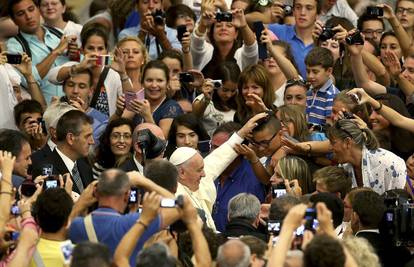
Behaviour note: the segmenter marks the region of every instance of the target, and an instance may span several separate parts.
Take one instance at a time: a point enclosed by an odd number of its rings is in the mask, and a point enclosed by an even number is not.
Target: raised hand
[[[205,79],[203,84],[202,87],[202,93],[204,94],[204,98],[211,101],[213,92],[214,91],[214,87],[211,79]]]
[[[10,179],[13,170],[16,157],[11,154],[13,153],[6,151],[0,151],[0,165],[1,171],[3,175],[8,174],[10,174]]]
[[[14,65],[15,68],[19,70],[19,71],[23,76],[27,77],[32,75],[32,62],[30,57],[25,53],[23,53],[22,56],[22,61],[20,64],[16,65]]]
[[[140,220],[146,225],[148,226],[151,222],[158,214],[160,207],[161,197],[154,191],[150,193],[146,192],[143,199],[143,206],[142,213],[139,219]]]
[[[232,11],[233,18],[232,22],[235,27],[238,28],[242,28],[246,26],[247,26],[247,22],[245,17],[244,12],[242,9],[237,9]]]
[[[111,65],[111,68],[117,72],[121,75],[126,73],[125,63],[127,59],[128,56],[122,52],[123,51],[119,48],[115,48],[114,60]]]

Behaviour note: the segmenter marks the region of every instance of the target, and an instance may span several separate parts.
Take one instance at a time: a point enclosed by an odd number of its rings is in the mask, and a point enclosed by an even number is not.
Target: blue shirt
[[[323,86],[314,93],[314,89],[310,88],[307,92],[307,102],[306,113],[308,117],[308,122],[311,123],[322,125],[326,124],[326,118],[330,117],[332,112],[333,101],[335,97],[339,92],[337,88],[334,85],[330,78]]]
[[[301,39],[296,35],[295,28],[293,25],[270,24],[268,27],[278,38],[279,40],[284,41],[290,44],[292,51],[292,53],[301,76],[305,79],[307,74],[306,71],[305,58],[309,52],[314,47],[313,43],[306,46]]]
[[[43,42],[39,41],[36,35],[28,34],[21,32],[22,36],[26,39],[30,49],[32,57],[32,72],[34,77],[39,84],[39,85],[47,103],[49,104],[53,96],[63,96],[64,94],[63,90],[61,85],[55,85],[49,82],[47,78],[47,74],[42,80],[37,70],[36,65],[42,62],[51,52],[54,49],[59,45],[60,39],[56,35],[51,33],[48,29],[44,28],[45,33]],[[7,42],[7,48],[9,53],[17,53],[21,54],[24,50],[20,43],[14,38],[9,38]],[[70,60],[65,56],[58,56],[52,65],[50,69],[62,65]],[[27,87],[25,79],[22,79],[23,86]]]
[[[180,43],[177,38],[177,32],[175,29],[165,26],[165,30],[167,38],[169,41],[172,47],[181,51],[182,48]],[[149,39],[150,37],[149,50],[147,46],[147,51],[149,51],[149,56],[151,60],[157,59],[159,55],[158,56],[156,39],[154,36],[150,36]],[[119,33],[118,40],[120,40],[128,36],[138,36],[138,34],[140,29],[140,25],[137,25],[139,26],[124,29]],[[161,44],[159,44],[159,48],[161,54],[162,51]],[[145,42],[144,45],[148,45]],[[148,37],[148,36],[147,36],[146,41]]]
[[[212,216],[218,231],[223,232],[225,231],[225,228],[228,222],[227,216],[228,210],[228,204],[231,198],[235,196],[240,193],[249,193],[254,195],[261,201],[259,202],[264,202],[265,198],[265,188],[263,184],[257,179],[251,166],[249,162],[245,159],[241,159],[241,163],[225,181],[223,185],[220,184],[220,178],[216,179],[215,184],[217,190],[217,194],[216,201],[213,208]]]
[[[92,212],[92,219],[97,238],[99,242],[105,244],[110,250],[113,255],[118,245],[122,238],[136,222],[140,218],[140,213],[132,213],[124,215],[119,214],[118,212],[110,208],[104,208],[102,207]],[[137,254],[142,248],[145,242],[154,234],[160,230],[161,226],[161,220],[159,216],[151,222],[151,223],[137,242],[137,244],[130,258],[130,266],[136,266],[136,258]],[[73,243],[77,243],[89,240],[86,231],[83,217],[76,217],[70,225],[69,234],[69,238]]]

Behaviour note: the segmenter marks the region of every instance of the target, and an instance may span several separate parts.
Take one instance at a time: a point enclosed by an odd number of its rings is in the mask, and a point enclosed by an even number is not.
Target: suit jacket
[[[32,162],[33,169],[32,170],[32,177],[36,177],[42,174],[42,167],[46,164],[53,164],[53,175],[62,175],[66,173],[71,173],[72,170],[68,170],[62,159],[55,149],[54,151],[47,156],[41,157],[36,157]],[[93,180],[92,168],[86,159],[82,157],[82,159],[77,160],[77,164],[84,188],[86,188]],[[76,193],[81,193],[74,181],[73,187],[73,191],[78,192]]]
[[[32,174],[33,179],[37,177],[33,175],[33,166],[37,166],[40,162],[43,162],[49,158],[52,153],[52,150],[51,150],[49,145],[46,143],[41,149],[34,152],[31,156],[32,164],[29,168],[28,172],[30,173],[28,174]]]

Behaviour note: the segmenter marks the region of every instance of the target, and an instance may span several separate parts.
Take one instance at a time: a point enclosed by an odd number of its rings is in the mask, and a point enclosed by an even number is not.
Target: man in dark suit
[[[73,183],[73,192],[81,193],[86,186],[93,181],[92,169],[88,162],[84,158],[88,156],[90,146],[94,144],[92,124],[92,119],[80,110],[72,110],[65,113],[58,121],[56,129],[56,147],[49,156],[45,158],[33,163],[33,170],[32,175],[35,177],[42,174],[43,167],[47,164],[53,164],[53,174],[62,174],[69,173],[72,175]]]
[[[364,190],[356,193],[352,205],[353,212],[351,216],[351,225],[356,237],[365,238],[372,246],[376,252],[383,267],[394,266],[394,267],[403,266],[408,259],[409,253],[403,249],[398,249],[387,242],[385,237],[380,234],[379,227],[384,215],[385,209],[384,201],[378,193],[370,190]]]
[[[138,132],[144,129],[149,129],[153,135],[162,140],[165,141],[165,138],[161,128],[154,124],[150,123],[141,123],[134,129],[133,136],[133,141],[134,153],[133,157],[129,159],[120,166],[120,169],[124,170],[126,172],[133,171],[137,171],[143,174],[143,160],[144,162],[142,151],[138,143]],[[163,158],[164,153],[162,152],[157,158],[156,156],[157,159],[162,158]]]

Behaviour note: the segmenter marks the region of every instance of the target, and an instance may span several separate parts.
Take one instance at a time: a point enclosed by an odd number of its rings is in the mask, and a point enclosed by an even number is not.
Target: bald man
[[[250,250],[248,246],[241,241],[237,239],[233,239],[228,241],[219,247],[217,257],[217,266],[222,267],[220,266],[225,266],[250,267]]]
[[[145,129],[149,129],[151,132],[153,134],[158,138],[164,141],[165,141],[165,137],[161,128],[158,126],[154,124],[150,123],[141,123],[134,129],[133,136],[133,140],[134,154],[133,158],[130,159],[120,166],[120,170],[121,169],[127,172],[130,171],[137,171],[143,174],[143,158],[142,151],[138,143],[138,132]],[[162,159],[165,153],[161,153],[156,159]]]

